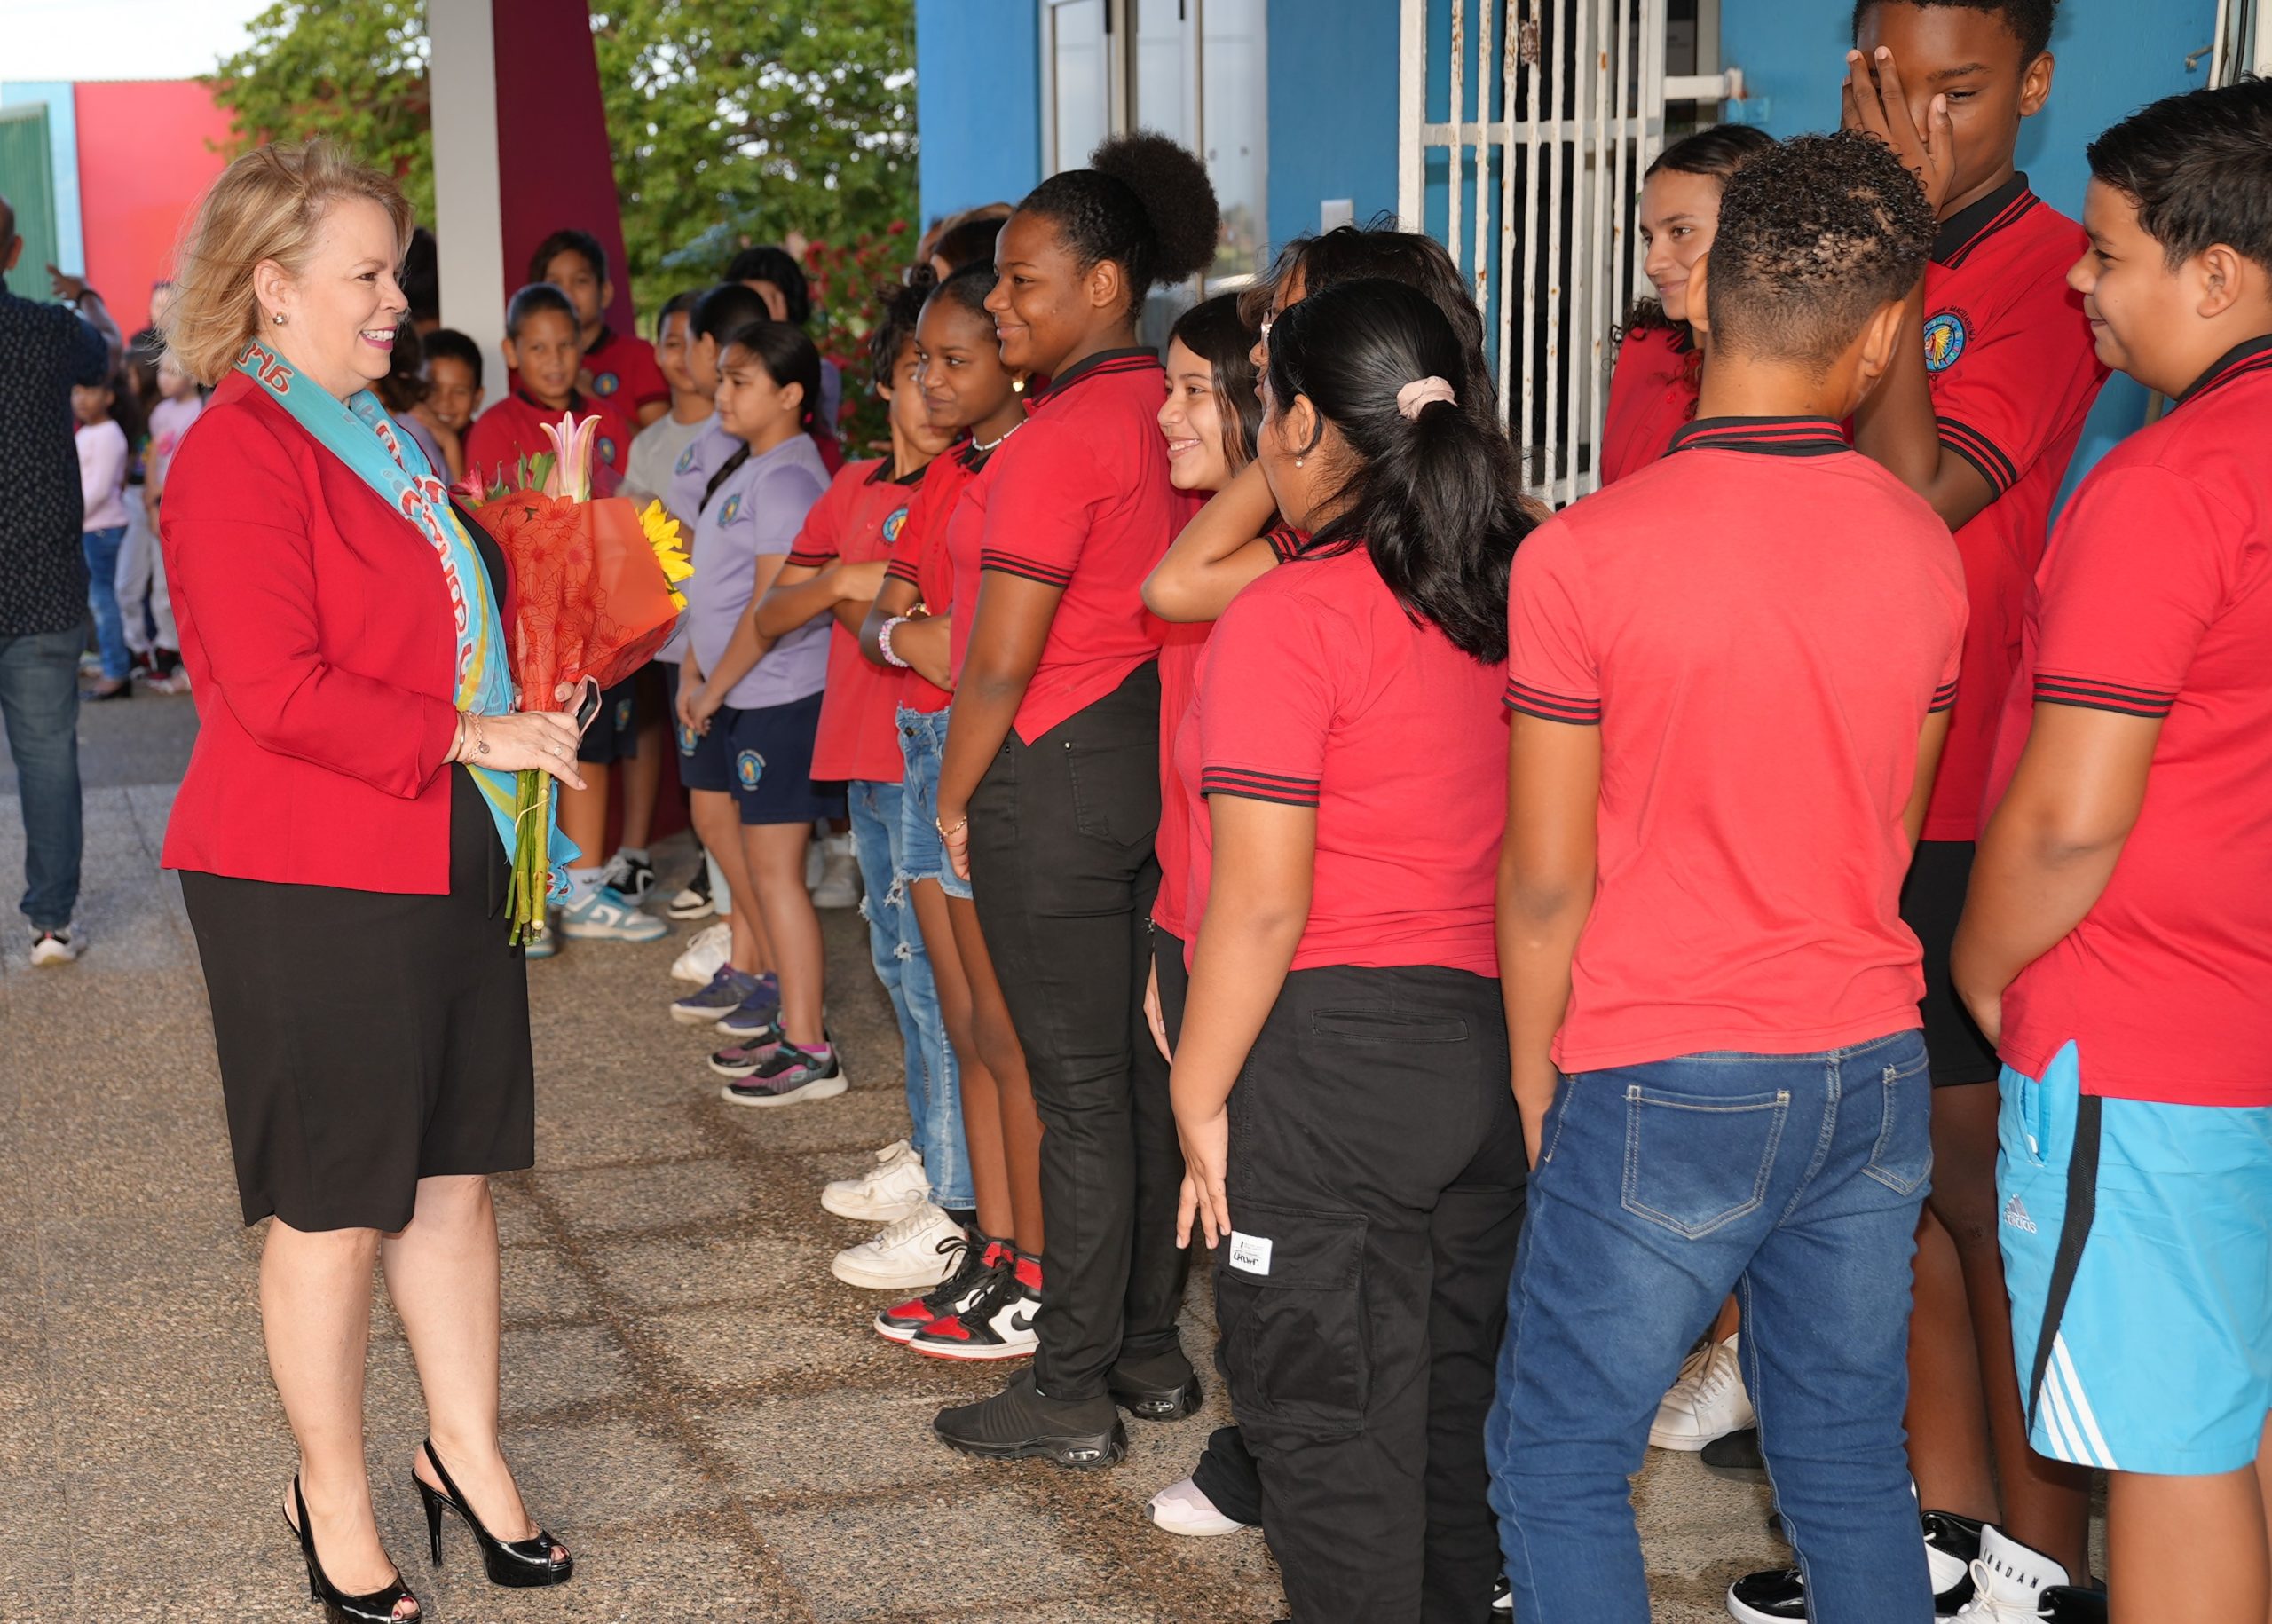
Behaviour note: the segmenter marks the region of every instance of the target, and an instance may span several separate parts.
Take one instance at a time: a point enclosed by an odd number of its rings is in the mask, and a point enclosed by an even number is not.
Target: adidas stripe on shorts
[[[2272,1109],[2165,1104],[2083,1095],[2077,1045],[2061,1048],[2039,1082],[2006,1067],[2000,1077],[2000,1235],[2012,1308],[2017,1371],[2028,1403],[2031,1447],[2047,1456],[2087,1466],[2155,1474],[2205,1475],[2241,1469],[2255,1461],[2272,1399]]]

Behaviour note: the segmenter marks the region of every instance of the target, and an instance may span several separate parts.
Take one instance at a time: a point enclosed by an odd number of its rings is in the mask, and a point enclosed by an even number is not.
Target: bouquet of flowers
[[[486,487],[473,475],[469,491],[478,521],[498,544],[508,565],[507,620],[511,668],[525,710],[564,709],[562,694],[611,687],[632,674],[662,649],[686,603],[677,586],[690,574],[678,525],[655,503],[640,514],[626,498],[593,496],[592,458],[599,419],[568,416],[543,427],[554,450],[522,462],[507,482]],[[540,769],[518,773],[509,918],[516,944],[543,934],[551,884],[545,832],[550,822],[551,777]]]

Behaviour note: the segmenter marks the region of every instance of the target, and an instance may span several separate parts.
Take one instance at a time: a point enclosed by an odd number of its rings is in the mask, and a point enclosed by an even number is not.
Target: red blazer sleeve
[[[417,797],[442,770],[458,724],[451,702],[333,663],[321,639],[311,520],[312,485],[277,431],[246,406],[209,411],[185,440],[170,471],[162,530],[169,584],[176,603],[197,627],[214,688],[248,737],[267,750],[328,768],[404,800]]]

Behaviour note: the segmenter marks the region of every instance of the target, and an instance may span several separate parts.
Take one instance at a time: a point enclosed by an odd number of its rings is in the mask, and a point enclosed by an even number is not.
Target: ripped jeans
[[[904,1045],[906,1094],[915,1147],[922,1157],[935,1204],[949,1209],[971,1209],[975,1203],[962,1115],[958,1071],[943,1021],[934,977],[919,925],[901,853],[903,783],[855,779],[847,784],[852,834],[866,894],[860,911],[868,922],[872,960],[892,1003]]]

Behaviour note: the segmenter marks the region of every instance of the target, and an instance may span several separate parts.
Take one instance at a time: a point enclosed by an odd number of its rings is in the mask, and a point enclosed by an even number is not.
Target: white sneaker
[[[672,965],[670,974],[674,978],[698,985],[706,985],[730,958],[731,948],[731,926],[730,921],[720,921],[697,933]]]
[[[1974,1597],[1954,1614],[1955,1624],[2039,1624],[2039,1594],[2046,1587],[2068,1585],[2071,1580],[2063,1566],[2050,1557],[2010,1538],[1992,1525],[1982,1528],[1980,1552],[1969,1566],[1975,1588]]]
[[[1738,1353],[1740,1336],[1732,1336],[1724,1342],[1691,1354],[1683,1365],[1677,1379],[1663,1399],[1649,1434],[1649,1443],[1655,1447],[1690,1452],[1698,1451],[1719,1437],[1755,1424],[1755,1413],[1742,1382]]]
[[[73,922],[55,930],[34,930],[30,950],[30,962],[35,967],[75,962],[85,946],[84,933]]]
[[[895,1290],[934,1287],[944,1280],[958,1258],[956,1243],[965,1239],[965,1232],[943,1210],[926,1201],[922,1206],[867,1241],[839,1252],[832,1262],[832,1273],[842,1282],[864,1289]]]
[[[824,1209],[840,1217],[871,1222],[889,1224],[910,1216],[928,1202],[928,1186],[921,1158],[903,1139],[876,1153],[874,1166],[857,1179],[834,1181],[825,1186],[820,1199]]]
[[[1188,1476],[1156,1494],[1148,1503],[1147,1513],[1151,1522],[1167,1533],[1191,1537],[1214,1537],[1243,1531],[1250,1526],[1225,1516]]]
[[[852,837],[848,834],[831,835],[815,843],[822,856],[819,878],[809,886],[815,907],[830,909],[854,908],[861,897],[861,883]]]
[[[644,942],[655,941],[667,934],[669,927],[661,918],[643,912],[625,896],[603,883],[560,908],[558,933],[569,939]]]

